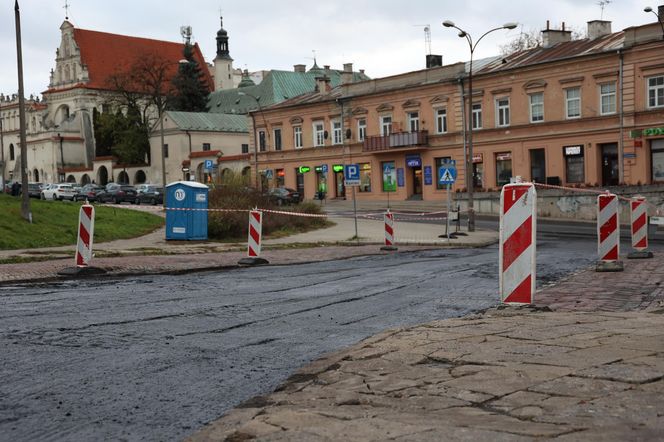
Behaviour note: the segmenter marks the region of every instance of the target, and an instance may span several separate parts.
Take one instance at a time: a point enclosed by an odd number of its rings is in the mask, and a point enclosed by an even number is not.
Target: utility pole
[[[18,76],[19,111],[20,129],[21,174],[22,190],[22,195],[21,214],[24,219],[32,223],[32,215],[30,209],[30,205],[28,188],[27,161],[27,139],[26,134],[25,111],[24,89],[23,80],[23,71],[20,22],[20,14],[18,0],[15,0],[15,16],[16,34],[17,54]]]

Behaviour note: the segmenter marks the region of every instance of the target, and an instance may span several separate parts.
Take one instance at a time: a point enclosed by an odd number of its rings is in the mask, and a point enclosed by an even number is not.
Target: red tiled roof
[[[184,58],[184,44],[101,32],[75,28],[74,33],[74,38],[80,50],[81,60],[88,70],[89,80],[83,87],[98,89],[109,89],[109,78],[114,74],[123,72],[130,68],[136,61],[145,56],[154,54],[173,62],[172,71],[172,77],[176,74],[178,67],[178,62]],[[205,61],[198,44],[194,44],[194,56],[204,77],[211,91],[214,90],[214,85]]]

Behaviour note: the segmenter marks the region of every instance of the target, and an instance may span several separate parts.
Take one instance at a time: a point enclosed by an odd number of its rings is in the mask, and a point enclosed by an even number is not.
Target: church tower
[[[229,40],[227,31],[223,29],[223,17],[220,17],[221,23],[221,27],[217,34],[216,40],[217,44],[217,54],[214,61],[215,69],[215,74],[214,78],[215,86],[215,91],[226,89],[231,89],[234,87],[233,76],[233,60],[229,54],[228,40]]]

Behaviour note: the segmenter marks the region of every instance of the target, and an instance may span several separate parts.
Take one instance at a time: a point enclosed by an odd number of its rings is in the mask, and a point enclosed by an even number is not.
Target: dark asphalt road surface
[[[161,276],[0,288],[0,347],[3,353],[0,368],[0,440],[22,441],[43,440],[179,440],[253,395],[268,393],[295,370],[324,353],[340,349],[385,329],[467,314],[497,304],[497,247],[473,250],[440,250],[358,258],[304,265],[276,266],[174,276]],[[538,252],[538,284],[547,283],[595,262],[595,242],[578,240],[565,242],[540,241]]]

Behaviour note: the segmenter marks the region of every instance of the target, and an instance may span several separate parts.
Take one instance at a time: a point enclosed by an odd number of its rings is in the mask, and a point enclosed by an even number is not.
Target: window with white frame
[[[530,108],[530,121],[534,123],[535,122],[540,122],[544,121],[544,99],[543,94],[541,91],[540,93],[529,94]]]
[[[322,146],[324,146],[325,142],[324,141],[324,126],[323,122],[317,122],[313,124],[313,143],[315,147]]]
[[[381,135],[384,136],[388,136],[391,134],[392,130],[392,117],[390,116],[381,116],[380,119]]]
[[[366,118],[362,118],[357,120],[357,125],[358,141],[362,142],[363,141],[365,140],[367,127],[366,126]]]
[[[304,147],[303,146],[302,126],[294,126],[293,129],[294,143],[294,147],[297,149]]]
[[[265,152],[267,148],[266,145],[266,132],[263,130],[259,130],[258,133],[259,144],[259,148],[260,152]]]
[[[579,87],[573,87],[565,90],[566,104],[566,118],[570,119],[575,118],[579,118],[581,115],[581,91]]]
[[[614,82],[600,85],[600,110],[602,115],[611,114],[616,113],[616,83]]]
[[[482,127],[482,107],[481,103],[474,103],[472,106],[472,128],[475,129],[481,129]]]
[[[282,132],[281,128],[275,128],[274,131],[274,148],[277,152],[278,151],[282,150],[282,138],[281,136]]]
[[[496,125],[500,127],[509,126],[510,122],[510,113],[509,98],[501,98],[496,100]]]
[[[660,107],[664,106],[664,76],[658,76],[654,77],[648,78],[648,107],[651,108]]]
[[[446,109],[442,108],[443,109],[437,109],[435,113],[436,117],[436,134],[442,134],[447,132],[447,114]]]
[[[409,112],[408,115],[409,127],[409,131],[412,132],[418,132],[419,130],[419,112]]]
[[[341,121],[332,121],[332,126],[333,144],[338,145],[338,144],[342,144],[343,140],[342,133],[342,126]]]

